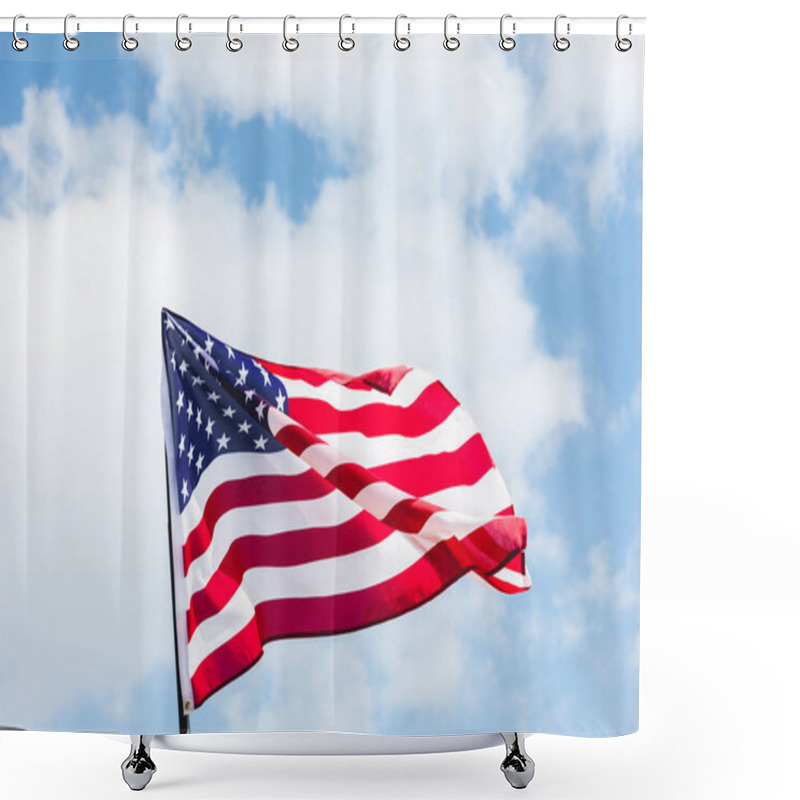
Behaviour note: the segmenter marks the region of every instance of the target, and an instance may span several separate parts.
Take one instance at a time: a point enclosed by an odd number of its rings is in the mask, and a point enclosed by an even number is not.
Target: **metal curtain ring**
[[[29,43],[27,39],[18,36],[17,31],[17,20],[26,18],[23,15],[19,14],[14,16],[12,24],[12,35],[13,33],[12,46],[16,51],[21,52],[28,48]]]
[[[394,46],[398,51],[405,51],[409,49],[411,45],[410,39],[406,37],[399,37],[399,23],[400,19],[407,19],[406,15],[402,14],[395,17],[395,24],[394,33],[395,37]],[[410,34],[410,23],[407,23],[407,33]]]
[[[282,48],[288,52],[295,52],[299,47],[299,42],[297,38],[288,38],[288,20],[297,18],[292,15],[288,15],[284,18],[283,27],[283,39]]]
[[[506,19],[512,18],[512,14],[503,14],[500,20],[500,40],[499,44],[500,48],[506,51],[512,50],[516,45],[515,39],[510,36],[506,36],[504,33],[504,23]],[[511,28],[515,33],[515,25]]]
[[[630,18],[626,15],[621,15],[617,18],[616,25],[616,37],[615,48],[621,52],[626,52],[630,50],[632,46],[631,40],[627,38],[621,38],[620,33],[620,26],[621,20]],[[629,34],[631,33],[632,29],[631,25],[629,23]]]
[[[454,51],[458,49],[460,45],[460,41],[456,36],[452,37],[448,35],[448,23],[450,19],[456,19],[456,14],[448,14],[444,20],[444,36],[443,47],[449,51]],[[461,24],[457,23],[457,33],[459,30]]]
[[[121,45],[123,49],[130,52],[136,50],[139,44],[137,39],[129,36],[128,37],[126,28],[128,19],[134,18],[133,14],[128,14],[123,17],[122,26],[122,40]]]
[[[349,51],[353,49],[355,45],[354,39],[350,37],[343,37],[343,23],[345,19],[353,19],[349,14],[343,14],[339,20],[339,39],[338,46],[343,51]],[[355,24],[351,22],[353,34],[355,31]]]
[[[226,48],[231,52],[237,52],[241,50],[243,46],[243,43],[241,39],[232,37],[231,32],[231,21],[240,18],[236,15],[230,15],[227,21],[227,35]],[[240,31],[242,29],[240,25]]]
[[[558,29],[558,24],[560,19],[565,19],[568,17],[564,14],[560,14],[555,17],[554,26],[554,35],[555,39],[553,45],[555,49],[561,52],[566,51],[570,46],[570,42],[568,38],[559,36]],[[567,26],[567,34],[570,34],[570,24],[568,21]]]
[[[180,23],[181,19],[189,18],[187,14],[179,14],[176,19],[176,39],[175,44],[176,48],[182,51],[186,51],[191,48],[192,42],[190,38],[181,35],[180,30]]]
[[[80,43],[78,39],[69,35],[68,30],[68,23],[69,19],[76,18],[76,14],[67,14],[64,19],[64,36],[63,47],[69,51],[74,51],[79,47]]]

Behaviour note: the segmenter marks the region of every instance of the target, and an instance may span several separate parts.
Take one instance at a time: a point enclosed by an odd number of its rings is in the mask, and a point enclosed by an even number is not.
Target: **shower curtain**
[[[518,36],[513,50],[500,49],[497,36],[469,36],[450,52],[437,35],[416,35],[404,51],[385,35],[356,35],[348,52],[331,36],[301,36],[293,53],[272,35],[246,37],[237,53],[226,48],[224,35],[196,36],[184,51],[170,34],[141,34],[136,50],[123,50],[119,34],[84,33],[71,51],[60,34],[28,34],[29,47],[17,51],[9,33],[0,38],[0,232],[0,435],[2,570],[0,617],[0,724],[28,729],[136,733],[316,730],[402,735],[435,735],[514,731],[610,737],[638,729],[643,37],[627,53],[617,48],[610,34],[575,36],[562,52],[547,35]]]

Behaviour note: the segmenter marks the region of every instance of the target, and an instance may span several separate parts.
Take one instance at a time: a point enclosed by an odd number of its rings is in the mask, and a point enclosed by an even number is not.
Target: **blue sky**
[[[427,733],[435,712],[442,727],[461,725],[464,732],[517,722],[520,730],[597,735],[632,732],[638,725],[638,558],[639,550],[641,206],[641,104],[635,95],[617,109],[623,123],[601,110],[608,86],[598,79],[597,98],[576,96],[554,101],[554,74],[566,61],[552,62],[548,37],[520,38],[513,53],[502,53],[493,41],[480,52],[476,69],[513,77],[533,112],[544,101],[568,103],[555,122],[528,131],[512,109],[507,151],[482,151],[481,136],[464,136],[479,155],[497,158],[497,175],[479,170],[455,188],[467,258],[497,260],[520,285],[526,309],[535,309],[535,341],[520,347],[534,362],[578,370],[580,413],[555,410],[544,434],[508,457],[512,485],[521,486],[518,510],[529,518],[531,591],[514,604],[480,594],[471,584],[457,585],[398,625],[309,643],[271,642],[261,663],[191,716],[192,731],[236,730],[237,709],[241,709],[241,726],[327,727],[323,712],[287,699],[294,689],[289,669],[269,664],[306,658],[360,666],[367,696],[385,700],[362,709],[355,689],[339,702],[353,704],[330,723],[387,733]],[[332,233],[317,221],[329,191],[363,181],[350,197],[365,197],[364,226],[370,227],[371,172],[404,181],[403,166],[386,167],[377,151],[406,145],[399,141],[369,142],[351,118],[360,106],[322,102],[315,110],[313,88],[302,87],[283,104],[250,96],[243,84],[229,103],[207,86],[191,97],[170,37],[163,37],[159,58],[149,58],[146,47],[124,53],[116,35],[91,35],[74,54],[63,50],[60,36],[31,36],[28,51],[15,53],[3,33],[0,126],[3,132],[0,216],[11,231],[25,209],[50,219],[81,195],[106,191],[70,180],[78,166],[56,137],[31,138],[39,149],[27,164],[16,147],[29,98],[55,88],[68,125],[94,136],[108,120],[123,120],[143,131],[148,155],[141,162],[161,165],[160,186],[189,199],[201,184],[219,192],[219,216],[230,215],[232,230],[246,229],[252,219],[276,218],[290,232],[327,245]],[[484,690],[432,713],[423,701],[403,703],[405,686],[386,689],[393,676],[374,648],[392,649],[416,621],[424,631],[444,624],[460,603],[487,610],[502,622],[502,633],[460,634],[458,656],[487,678]],[[175,682],[170,619],[159,616],[160,652],[129,678],[128,699],[117,708],[117,730],[175,731]],[[58,730],[106,729],[115,686],[108,680],[28,725]],[[545,209],[561,222],[564,236],[525,241],[524,208]],[[25,191],[43,163],[64,183],[40,202]],[[438,50],[430,68],[430,82],[453,80]],[[574,74],[587,80],[606,57],[595,51]],[[442,181],[441,198],[431,188],[433,208],[451,212],[449,183]],[[500,702],[491,692],[521,670],[524,678]],[[424,239],[437,232],[424,221],[399,236]],[[11,696],[10,680],[23,680],[16,667],[4,663],[3,693]],[[325,698],[334,690],[316,675],[309,691]],[[641,65],[632,61],[625,79],[636,89]],[[366,100],[381,93],[379,81],[363,81]],[[415,196],[399,194],[398,204],[414,204]],[[249,341],[234,341],[244,351],[256,350]],[[500,467],[507,448],[498,435]],[[27,726],[25,719],[2,719],[2,723]],[[340,202],[334,214],[355,213]],[[256,696],[257,714],[243,704]],[[335,86],[337,65],[325,78]],[[429,355],[424,343],[409,352]],[[380,118],[364,130],[382,130]],[[349,117],[339,130],[337,114]],[[349,238],[343,248],[358,248]]]

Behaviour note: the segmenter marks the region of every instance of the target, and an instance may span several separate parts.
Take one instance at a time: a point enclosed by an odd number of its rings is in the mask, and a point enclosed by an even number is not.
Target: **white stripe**
[[[452,535],[462,538],[474,530],[490,522],[496,516],[492,514],[486,514],[480,517],[448,510],[433,513],[426,521],[418,535],[427,538],[441,539],[443,536]]]
[[[362,507],[379,520],[383,518],[400,502],[414,497],[404,492],[385,481],[377,481],[366,486],[353,498],[355,503]]]
[[[227,481],[243,479],[259,475],[295,475],[308,470],[305,462],[286,449],[270,453],[246,453],[236,452],[217,456],[203,472],[198,483],[181,515],[181,524],[185,542],[189,532],[195,528],[202,518],[203,510],[212,492],[218,485]]]
[[[382,436],[368,437],[359,432],[350,432],[325,434],[319,436],[333,447],[348,461],[357,463],[368,469],[394,462],[422,456],[455,451],[478,432],[475,423],[463,408],[457,407],[443,422],[431,430],[417,437],[408,437],[398,434],[389,434]]]
[[[186,577],[189,596],[202,589],[221,563],[234,540],[243,535],[272,535],[312,527],[332,527],[346,522],[362,511],[362,506],[335,489],[328,495],[310,500],[258,505],[234,508],[221,516],[215,527],[211,546],[192,562]],[[465,513],[474,513],[476,528],[481,520],[493,516],[510,505],[508,495],[498,492],[490,471],[474,486],[458,486],[421,497],[441,506]],[[375,508],[369,511],[380,520],[399,499],[405,499],[408,494],[393,501],[384,512],[376,503],[370,502]],[[483,498],[482,503],[477,500],[478,495]],[[384,483],[374,484],[385,488]]]
[[[423,370],[414,368],[400,380],[391,394],[375,389],[355,389],[349,388],[331,379],[318,386],[314,386],[310,383],[301,379],[296,379],[277,376],[286,387],[289,401],[289,410],[291,410],[291,397],[298,396],[323,400],[339,410],[353,410],[372,403],[380,403],[403,407],[409,407],[429,385],[436,382],[436,378]]]
[[[192,673],[205,658],[244,628],[253,617],[255,605],[263,601],[286,598],[325,597],[368,588],[393,578],[412,565],[437,542],[433,540],[421,540],[416,535],[395,532],[374,546],[345,555],[289,567],[258,567],[246,572],[242,583],[230,600],[220,612],[204,620],[195,630],[189,644],[189,660]]]
[[[454,409],[447,418],[434,428],[416,437],[410,437],[400,434],[389,434],[381,436],[367,436],[357,431],[324,434],[317,437],[325,443],[308,446],[299,457],[311,465],[323,475],[327,475],[330,470],[341,463],[356,463],[367,469],[422,456],[435,455],[455,452],[478,432],[475,422],[461,406]],[[271,407],[268,412],[269,427],[274,435],[287,426],[292,425],[309,430],[291,418]],[[325,448],[325,444],[330,445],[331,450]]]
[[[267,424],[269,429],[273,436],[276,436],[285,426],[296,424],[292,419],[283,412],[277,410],[274,406],[270,406],[267,410]]]
[[[458,406],[436,427],[416,437],[410,437],[400,434],[389,434],[381,436],[367,436],[357,431],[324,434],[317,437],[339,453],[324,453],[324,449],[318,445],[310,445],[299,457],[307,461],[306,453],[311,453],[313,458],[319,458],[320,470],[323,475],[339,463],[356,463],[367,469],[417,457],[455,451],[478,432],[475,422],[462,406]],[[270,407],[268,414],[268,424],[274,436],[283,428],[290,425],[309,430],[275,408]]]
[[[346,463],[347,459],[343,458],[341,454],[329,445],[324,443],[312,445],[306,448],[298,458],[304,462],[312,468],[319,474],[325,477],[336,467],[342,463]]]
[[[411,566],[433,546],[435,542],[424,542],[413,536],[395,532],[378,546],[343,556],[294,567],[258,568],[247,572],[240,587],[221,611],[203,621],[196,629],[188,646],[189,665],[192,675],[204,659],[243,629],[255,615],[255,605],[262,601],[292,597],[322,597],[367,588],[392,578]],[[521,575],[505,567],[492,576],[516,587],[527,588],[531,585],[529,574]],[[376,558],[375,549],[382,546],[382,552]]]
[[[345,523],[363,510],[337,490],[325,496],[309,500],[244,507],[238,507],[222,516],[215,527],[211,546],[192,562],[186,575],[186,580],[189,596],[203,588],[219,566],[234,540],[245,535],[269,536],[314,527],[330,527]],[[331,530],[331,536],[336,537],[336,530]]]
[[[527,588],[531,586],[531,579],[526,569],[525,575],[505,567],[495,573],[492,577],[510,585],[521,588]]]
[[[478,517],[497,514],[510,506],[512,502],[505,485],[497,469],[493,466],[475,483],[471,485],[458,485],[426,495],[425,499],[434,504],[446,509]]]

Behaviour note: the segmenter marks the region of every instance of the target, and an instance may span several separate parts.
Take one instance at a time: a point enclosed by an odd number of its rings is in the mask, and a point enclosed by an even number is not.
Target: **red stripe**
[[[364,487],[379,480],[373,471],[354,463],[344,463],[336,466],[328,472],[325,479],[352,500]]]
[[[256,663],[263,653],[263,646],[270,641],[283,638],[326,635],[358,630],[403,614],[432,599],[468,570],[445,541],[436,545],[404,572],[380,584],[353,592],[327,597],[292,598],[266,601],[257,605],[255,618],[241,631],[205,658],[197,668],[191,678],[196,709],[215,692]]]
[[[219,519],[226,513],[236,508],[253,506],[271,503],[306,500],[321,497],[333,491],[332,485],[311,469],[296,475],[262,475],[236,480],[227,481],[217,486],[210,494],[204,508],[202,518],[188,536],[183,548],[184,575],[186,575],[192,562],[204,553],[211,544],[214,529]]]
[[[305,381],[311,385],[317,387],[329,381],[333,381],[354,390],[378,390],[388,394],[392,393],[402,378],[411,371],[412,367],[400,366],[376,370],[357,376],[326,369],[307,368],[280,364],[257,358],[253,358],[256,362],[260,363],[266,370],[280,377]]]
[[[263,647],[259,639],[259,633],[257,620],[255,615],[250,622],[223,645],[212,653],[202,662],[191,676],[191,680],[195,709],[199,708],[209,696],[253,666],[263,656]]]
[[[427,433],[443,422],[459,405],[455,399],[440,382],[428,386],[411,405],[405,407],[382,403],[371,403],[355,409],[341,410],[323,400],[306,397],[291,397],[291,415],[294,420],[318,434],[350,432],[357,431],[369,437],[393,434],[414,437]]]
[[[358,464],[349,462],[336,465],[325,476],[325,480],[351,499],[355,498],[361,490],[378,481],[384,481],[409,494],[424,495],[461,485],[473,485],[494,465],[480,434],[476,434],[455,451],[428,455],[396,462],[368,469]],[[327,445],[299,426],[289,425],[279,431],[275,437],[298,457],[311,444],[321,443]],[[392,511],[398,514],[397,519],[402,519],[403,511],[396,506]],[[403,530],[411,530],[401,525],[396,525]]]
[[[314,444],[325,444],[328,448],[330,445],[319,438],[302,426],[292,424],[288,424],[273,434],[277,440],[297,456],[301,455],[305,449]]]
[[[476,434],[456,451],[429,455],[391,463],[369,470],[354,464],[338,465],[328,474],[327,479],[310,470],[295,476],[255,476],[237,481],[229,481],[215,488],[208,499],[202,519],[188,537],[184,549],[184,574],[188,573],[191,563],[205,552],[211,543],[216,523],[223,514],[237,507],[284,501],[310,499],[324,495],[336,488],[352,499],[365,486],[378,480],[387,482],[412,495],[422,496],[458,485],[473,485],[494,465],[480,434]],[[508,506],[501,514],[513,514],[513,506]]]
[[[205,587],[192,595],[187,613],[188,639],[199,624],[222,609],[233,595],[241,583],[246,570],[259,567],[293,566],[321,559],[345,555],[380,542],[392,533],[393,529],[363,510],[350,520],[335,526],[299,529],[269,536],[245,535],[235,539]]]
[[[475,434],[455,451],[431,454],[395,462],[373,468],[371,472],[379,480],[385,481],[405,492],[419,497],[457,486],[471,486],[495,465],[480,434]]]
[[[349,553],[374,545],[387,537],[393,530],[364,512],[341,526],[294,531],[271,537],[245,536],[235,541],[204,588],[193,594],[187,614],[188,637],[190,641],[197,627],[206,619],[221,611],[239,587],[247,570],[262,566],[288,566]],[[492,521],[461,539],[450,537],[434,546],[445,545],[452,556],[465,570],[474,569],[484,577],[495,571],[524,540],[524,521],[506,517],[499,521]]]
[[[442,508],[419,498],[408,498],[395,504],[389,512],[384,516],[383,521],[395,529],[408,533],[418,533],[430,517],[437,511],[442,510]]]

